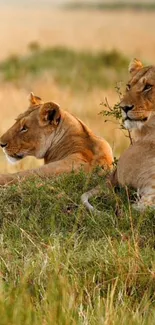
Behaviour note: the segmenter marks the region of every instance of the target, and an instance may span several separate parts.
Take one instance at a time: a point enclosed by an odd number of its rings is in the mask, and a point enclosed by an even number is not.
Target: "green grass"
[[[134,212],[129,204],[128,196],[125,190],[115,193],[111,190],[106,189],[104,183],[104,177],[99,177],[97,170],[91,176],[85,175],[82,171],[77,174],[64,175],[60,177],[44,181],[39,179],[0,189],[0,311],[1,317],[0,324],[5,325],[47,325],[68,325],[72,324],[85,325],[128,325],[149,325],[155,323],[155,223],[154,214],[151,210],[143,213]],[[99,182],[104,190],[101,198],[92,198],[92,204],[103,213],[97,215],[89,214],[80,203],[80,197],[83,192],[98,184]]]
[[[83,91],[89,90],[95,87],[107,87],[119,80],[125,78],[126,74],[126,69],[128,62],[127,58],[115,50],[108,52],[99,52],[95,53],[89,52],[79,52],[69,49],[61,47],[42,49],[37,43],[29,44],[30,53],[27,56],[21,57],[14,55],[0,63],[0,73],[1,79],[9,81],[17,81],[23,79],[28,75],[31,75],[37,77],[43,73],[44,71],[49,73],[54,80],[61,85]]]

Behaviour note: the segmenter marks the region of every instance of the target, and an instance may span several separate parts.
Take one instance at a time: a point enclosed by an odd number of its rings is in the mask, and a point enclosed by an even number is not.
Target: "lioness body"
[[[44,177],[48,177],[66,172],[71,172],[72,170],[76,170],[82,167],[86,171],[90,171],[95,166],[99,165],[106,169],[111,167],[113,160],[112,151],[110,145],[103,139],[94,135],[92,131],[81,121],[67,112],[63,110],[55,103],[43,103],[40,98],[31,94],[31,103],[29,109],[18,117],[16,123],[1,137],[0,142],[3,149],[8,159],[14,162],[29,155],[38,158],[43,158],[45,165],[39,168],[31,170],[19,172],[14,174],[0,175],[0,185],[14,182],[24,177],[28,177],[35,174]]]
[[[118,162],[117,168],[114,179],[119,184],[124,186],[129,185],[137,189],[139,197],[136,208],[143,209],[147,206],[151,206],[155,207],[155,67],[143,67],[140,61],[134,60],[130,65],[131,78],[127,86],[126,92],[120,104],[123,114],[124,124],[127,129],[133,130],[133,144],[123,153]]]
[[[124,126],[132,131],[133,144],[123,153],[119,159],[116,170],[111,175],[110,179],[113,186],[121,185],[124,186],[130,186],[137,189],[138,199],[134,207],[140,209],[144,209],[148,206],[155,208],[155,67],[151,66],[147,67],[143,67],[142,63],[134,58],[129,67],[129,70],[131,74],[131,77],[127,85],[127,88],[120,104],[122,111]],[[88,209],[92,211],[93,207],[89,204],[88,199],[93,195],[100,194],[101,190],[97,188],[86,193],[82,197],[82,201]]]
[[[138,190],[138,193],[141,198],[138,204],[139,207],[145,205],[155,205],[155,145],[155,116],[149,120],[147,127],[143,127],[148,130],[142,134],[141,138],[133,143],[124,153],[120,158],[118,162],[117,169],[117,179],[119,184],[123,186],[128,185]]]

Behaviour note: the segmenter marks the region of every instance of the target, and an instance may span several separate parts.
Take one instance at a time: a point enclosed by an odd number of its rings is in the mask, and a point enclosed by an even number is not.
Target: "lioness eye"
[[[128,91],[131,87],[131,85],[129,84],[126,85],[126,90]]]
[[[20,130],[21,133],[23,133],[27,131],[29,129],[25,126],[23,126]]]
[[[146,84],[143,90],[144,91],[148,91],[152,89],[152,85],[148,84]]]

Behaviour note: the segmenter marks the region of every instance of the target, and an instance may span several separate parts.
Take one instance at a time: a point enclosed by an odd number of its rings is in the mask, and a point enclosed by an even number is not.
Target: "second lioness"
[[[120,106],[122,110],[123,121],[125,128],[132,131],[133,144],[123,153],[119,159],[116,169],[111,176],[111,182],[113,186],[119,185],[124,186],[130,186],[137,190],[137,201],[134,205],[135,209],[144,210],[147,206],[155,208],[155,66],[146,66],[145,68],[139,60],[133,59],[129,66],[130,78],[127,84],[126,91],[121,101]],[[82,201],[89,210],[95,210],[89,203],[88,200],[92,195],[97,195],[102,191],[98,188],[96,188],[82,195]]]
[[[117,169],[113,175],[114,184],[126,185],[130,185],[138,191],[139,200],[137,200],[137,204],[133,205],[138,209],[144,209],[148,206],[155,208],[155,141],[155,66],[150,66],[144,67],[140,61],[134,59],[129,66],[129,70],[131,77],[127,85],[126,91],[120,104],[123,113],[124,126],[128,129],[133,130],[133,144],[123,153],[118,162]]]
[[[80,120],[69,113],[61,109],[56,103],[52,102],[43,103],[41,99],[31,93],[30,98],[30,105],[27,111],[17,117],[15,124],[1,137],[0,144],[9,161],[14,162],[22,159],[27,156],[33,156],[40,159],[43,158],[45,165],[39,168],[12,174],[0,174],[0,185],[2,185],[14,182],[20,179],[29,177],[32,175],[38,175],[42,177],[47,177],[82,168],[86,171],[91,171],[93,167],[99,165],[106,169],[111,168],[113,160],[112,151],[110,145],[103,139],[94,135],[92,131]]]

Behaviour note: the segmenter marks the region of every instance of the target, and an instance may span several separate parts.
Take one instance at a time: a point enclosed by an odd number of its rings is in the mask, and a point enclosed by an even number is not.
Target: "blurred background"
[[[28,94],[32,91],[46,101],[52,100],[58,102],[63,109],[67,110],[83,120],[95,133],[106,138],[110,143],[117,158],[128,144],[127,138],[116,123],[104,122],[104,117],[98,114],[105,107],[101,105],[107,97],[110,107],[119,101],[116,84],[123,89],[128,78],[128,63],[134,57],[141,59],[146,64],[153,64],[155,55],[155,2],[148,0],[127,1],[107,0],[97,1],[36,0],[0,0],[0,107],[1,112],[0,125],[0,136],[10,127],[19,113],[28,108]],[[32,158],[26,158],[19,165],[11,166],[6,162],[3,152],[0,150],[0,173],[11,172],[36,166],[43,163]]]

